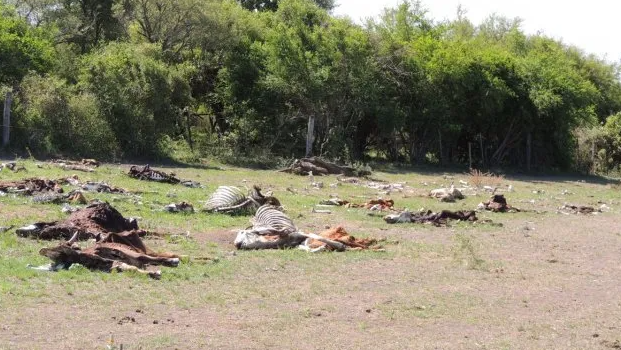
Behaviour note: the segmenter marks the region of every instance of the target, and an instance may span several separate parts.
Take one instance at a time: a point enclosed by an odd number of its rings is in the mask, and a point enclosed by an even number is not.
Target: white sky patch
[[[422,4],[429,12],[429,17],[437,21],[445,19],[454,19],[459,3],[466,11],[466,15],[474,24],[478,24],[484,19],[493,13],[510,18],[518,17],[522,19],[522,29],[528,34],[534,34],[538,32],[583,49],[587,53],[592,53],[611,62],[621,62],[621,18],[621,1],[617,0],[562,1],[557,0],[423,0]],[[332,12],[338,16],[347,16],[361,24],[364,18],[377,16],[386,7],[395,7],[402,1],[398,0],[336,0],[338,7]]]

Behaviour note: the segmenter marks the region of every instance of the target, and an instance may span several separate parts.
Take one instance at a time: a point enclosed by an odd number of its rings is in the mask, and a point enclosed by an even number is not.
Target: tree
[[[30,27],[26,21],[16,16],[14,11],[0,5],[0,84],[14,85],[18,84],[25,75],[31,70],[39,72],[44,72],[51,68],[53,61],[53,48],[51,42],[47,40],[41,31]]]
[[[249,10],[254,11],[275,11],[278,9],[280,0],[238,0],[242,7]],[[314,3],[321,8],[330,11],[335,7],[335,0],[313,0]]]
[[[125,155],[140,156],[154,155],[158,153],[158,143],[164,135],[175,135],[179,130],[179,118],[184,107],[191,103],[187,81],[180,70],[165,64],[160,60],[161,52],[158,47],[148,44],[143,44],[139,46],[127,44],[109,44],[104,48],[84,57],[79,86],[84,90],[93,94],[101,107],[101,115],[108,123]]]

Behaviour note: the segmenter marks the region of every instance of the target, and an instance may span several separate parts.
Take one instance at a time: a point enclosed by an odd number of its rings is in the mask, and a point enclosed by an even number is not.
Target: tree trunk
[[[9,142],[10,132],[10,116],[11,112],[12,94],[11,92],[7,92],[4,105],[3,118],[3,124],[2,143],[3,147],[7,146]]]
[[[312,149],[314,134],[314,129],[315,119],[314,115],[310,115],[312,116],[309,116],[307,132],[306,143],[306,157],[308,157],[312,156]]]
[[[527,146],[526,155],[527,171],[531,172],[530,171],[531,169],[531,165],[532,145],[532,133],[530,132],[528,132],[527,137]]]

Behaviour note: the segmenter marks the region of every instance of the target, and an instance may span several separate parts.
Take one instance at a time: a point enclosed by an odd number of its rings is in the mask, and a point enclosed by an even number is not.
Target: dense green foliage
[[[522,32],[519,21],[493,16],[477,26],[459,13],[453,21],[435,22],[418,2],[406,1],[363,26],[329,15],[336,2],[303,0],[251,1],[194,0],[100,0],[2,0],[0,27],[0,83],[17,91],[15,111],[19,136],[12,144],[17,149],[29,147],[32,152],[89,155],[105,158],[166,155],[186,142],[194,155],[299,157],[305,153],[307,123],[311,115],[315,121],[312,147],[315,154],[350,162],[380,159],[409,163],[469,164],[469,153],[476,167],[507,166],[607,171],[618,168],[621,101],[620,67],[546,37]]]

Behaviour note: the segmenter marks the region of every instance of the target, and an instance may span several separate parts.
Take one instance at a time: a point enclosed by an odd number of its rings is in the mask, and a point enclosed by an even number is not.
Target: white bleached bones
[[[253,213],[256,209],[265,204],[280,206],[280,202],[274,196],[265,196],[261,193],[261,189],[255,184],[246,196],[240,188],[233,186],[219,186],[216,190],[210,197],[206,203],[203,210],[207,212],[215,212],[235,214],[249,213]]]
[[[337,237],[340,241],[328,238],[324,236],[311,233],[304,233],[298,229],[290,218],[274,206],[265,205],[260,207],[255,215],[251,220],[252,225],[246,229],[238,231],[234,244],[239,249],[245,250],[262,249],[273,249],[292,248],[296,247],[313,252],[328,250],[342,251],[350,249],[366,249],[370,245],[375,243],[375,240],[359,240],[347,234],[342,227],[338,227],[330,232],[326,232],[332,237]]]

